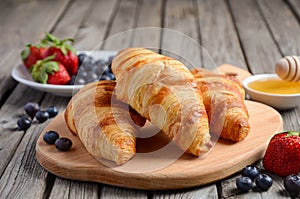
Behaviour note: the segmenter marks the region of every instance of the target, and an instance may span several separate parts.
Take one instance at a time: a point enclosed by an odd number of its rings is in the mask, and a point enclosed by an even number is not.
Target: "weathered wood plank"
[[[258,2],[260,9],[263,14],[267,24],[271,31],[273,36],[281,51],[283,55],[300,55],[300,48],[299,50],[300,42],[300,25],[299,23],[290,9],[287,4],[282,1],[284,0],[275,0],[271,1],[265,0],[260,0],[256,2]]]
[[[99,190],[98,184],[96,183],[83,182],[79,181],[74,181],[63,179],[59,177],[56,177],[52,190],[49,197],[51,199],[58,199],[56,198],[65,199],[71,198],[86,199],[95,199],[99,198],[98,194]]]
[[[162,14],[162,9],[163,1],[161,0],[143,0],[139,3],[141,3],[138,14],[137,18],[136,27],[137,29],[134,30],[131,47],[132,46],[137,47],[143,47],[150,48],[155,51],[159,53],[160,39],[161,29],[162,17],[161,12]]]
[[[90,7],[87,12],[87,14],[80,27],[77,33],[76,32],[74,47],[79,50],[88,50],[99,49],[101,44],[102,44],[109,27],[110,21],[114,18],[115,10],[118,6],[118,2],[115,0],[109,1],[93,1]]]
[[[221,0],[211,0],[213,1],[198,0],[198,8],[201,39],[202,46],[207,51],[202,51],[203,63],[204,67],[208,68],[212,68],[214,66],[212,62],[214,62],[216,66],[218,66],[225,63],[234,65],[242,68],[247,69],[246,63],[243,54],[233,22],[227,5],[225,1]]]
[[[279,58],[281,58],[281,55],[275,42],[272,37],[272,36],[265,23],[263,17],[259,11],[256,1],[250,0],[238,1],[240,0],[229,0],[230,9],[231,9],[233,17],[246,58],[248,64],[253,74],[268,72],[273,72],[272,67]]]
[[[129,189],[121,188],[105,185],[104,185],[101,191],[101,198],[105,199],[106,198],[116,198],[114,199],[123,198],[128,198],[132,199],[137,198],[147,199],[147,193],[144,191]]]
[[[296,0],[286,0],[286,1],[290,6],[291,9],[295,14],[299,22],[300,20],[300,1]]]
[[[192,189],[177,190],[167,191],[163,191],[153,192],[153,199],[161,199],[168,198],[177,199],[182,198],[201,199],[217,199],[218,197],[217,193],[217,189],[215,185],[207,185],[207,186],[191,188]]]
[[[164,24],[164,29],[162,33],[162,38],[161,45],[162,53],[177,59],[184,63],[188,68],[200,67],[202,65],[201,58],[201,47],[199,41],[199,31],[197,27],[197,9],[196,2],[191,0],[185,1],[175,0],[177,1],[166,1],[165,9]]]
[[[0,176],[1,176],[12,157],[20,141],[24,135],[24,131],[17,131],[17,121],[20,115],[24,114],[23,106],[29,101],[34,102],[39,102],[42,98],[42,93],[33,90],[23,85],[18,85],[14,91],[7,100],[7,102],[1,107],[0,114],[0,159],[1,157],[0,166]]]
[[[50,31],[56,21],[60,16],[67,4],[69,0],[57,1],[54,1],[1,1],[0,8],[1,29],[0,42],[0,60],[8,60],[0,64],[1,71],[0,76],[0,82],[1,86],[0,93],[1,98],[9,94],[16,84],[16,82],[12,79],[10,74],[13,67],[22,62],[19,54],[24,47],[26,43],[34,43],[43,36],[45,31]]]
[[[61,38],[70,37],[74,37],[83,21],[88,12],[88,8],[89,10],[92,2],[92,0],[87,0],[83,1],[79,0],[74,0],[76,1],[72,1],[62,17],[57,22],[56,26],[53,28],[52,32],[56,37]],[[76,44],[76,39],[74,44],[75,46]]]
[[[116,11],[115,16],[108,33],[108,37],[105,40],[103,47],[104,50],[117,50],[125,48],[130,47],[133,35],[133,33],[132,29],[135,28],[136,19],[138,8],[138,0],[128,0],[124,1],[120,1],[120,5]]]
[[[43,198],[44,194],[47,184],[47,173],[38,163],[35,159],[35,145],[36,141],[39,136],[42,129],[46,126],[49,120],[44,123],[33,125],[27,130],[18,146],[18,147],[15,151],[9,150],[14,153],[13,157],[10,161],[3,174],[1,178],[2,183],[0,185],[0,198]],[[50,95],[43,101],[40,108],[44,109],[49,106],[55,104],[60,111],[64,109],[66,105],[69,100],[68,98],[58,97]],[[30,94],[26,99],[24,95],[18,95],[17,90],[10,96],[19,96],[27,101],[31,98],[36,98],[36,95],[33,95],[33,92],[28,89]],[[17,108],[16,104],[14,107]],[[27,89],[21,88],[25,90]]]

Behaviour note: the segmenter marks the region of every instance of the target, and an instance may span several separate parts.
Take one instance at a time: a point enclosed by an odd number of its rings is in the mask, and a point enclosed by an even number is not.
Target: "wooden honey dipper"
[[[275,71],[278,76],[282,79],[286,81],[291,81],[295,82],[300,81],[300,57],[298,56],[287,56],[283,58],[282,58],[276,63],[275,67]]]

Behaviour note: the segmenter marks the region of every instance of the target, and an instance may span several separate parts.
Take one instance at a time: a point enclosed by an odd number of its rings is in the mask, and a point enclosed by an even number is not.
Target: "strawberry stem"
[[[289,131],[287,135],[290,136],[300,136],[300,132],[293,131]]]

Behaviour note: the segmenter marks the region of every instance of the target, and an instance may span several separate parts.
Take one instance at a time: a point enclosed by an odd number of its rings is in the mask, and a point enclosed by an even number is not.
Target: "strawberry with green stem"
[[[287,176],[291,174],[296,174],[300,172],[300,132],[288,131],[289,132],[284,132],[276,134],[272,137],[270,141],[263,159],[263,164],[266,170],[270,171],[277,174],[281,176]]]
[[[61,63],[55,61],[51,61],[54,59],[55,55],[51,55],[53,56],[49,56],[42,60],[37,61],[37,63],[31,67],[30,68],[30,72],[34,81],[39,82],[44,84],[48,83],[49,84],[54,84],[63,85],[68,84],[71,78],[66,69]]]
[[[69,38],[61,40],[49,33],[46,33],[46,37],[42,40],[41,41],[42,44],[50,45],[45,54],[47,56],[55,55],[54,60],[64,65],[70,76],[71,76],[77,73],[78,65],[78,58],[75,50],[72,46],[67,44],[67,42],[69,42],[73,43],[75,41],[71,38]]]
[[[28,68],[29,68],[35,64],[36,64],[37,61],[42,59],[45,58],[45,52],[47,51],[47,47],[45,45],[39,44],[37,45],[27,44],[24,50],[22,50],[21,55],[24,65]]]

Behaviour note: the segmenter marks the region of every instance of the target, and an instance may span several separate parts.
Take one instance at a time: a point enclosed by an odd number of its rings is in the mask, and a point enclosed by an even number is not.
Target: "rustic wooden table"
[[[32,89],[13,80],[10,73],[14,67],[21,63],[19,53],[26,43],[34,43],[39,41],[47,30],[60,38],[75,37],[75,48],[79,50],[92,50],[100,43],[115,34],[138,27],[157,27],[156,31],[147,31],[142,34],[135,35],[130,31],[130,40],[127,34],[121,39],[111,40],[98,47],[104,49],[121,49],[129,46],[140,45],[166,49],[180,49],[182,43],[173,38],[169,38],[160,28],[167,28],[181,32],[198,42],[204,47],[216,65],[226,63],[234,65],[249,71],[254,74],[261,73],[271,73],[276,60],[286,55],[300,55],[300,0],[294,0],[189,0],[185,1],[177,0],[114,0],[107,1],[101,0],[55,0],[51,1],[39,0],[0,0],[0,95],[0,198],[273,198],[289,198],[288,193],[284,191],[283,178],[271,174],[274,180],[272,188],[266,192],[252,191],[248,193],[239,193],[235,187],[235,181],[239,174],[235,174],[215,183],[183,190],[153,191],[127,189],[98,183],[76,181],[60,178],[48,172],[40,166],[35,157],[35,146],[37,138],[48,122],[32,126],[26,131],[20,131],[16,129],[16,122],[20,114],[24,113],[23,106],[28,102],[37,102],[43,107],[56,104],[60,111],[64,110],[70,98],[57,96]],[[284,121],[284,130],[300,130],[300,108],[280,112]],[[202,53],[202,64],[208,66],[210,61],[201,49],[192,49]],[[260,160],[255,165],[262,167]]]

